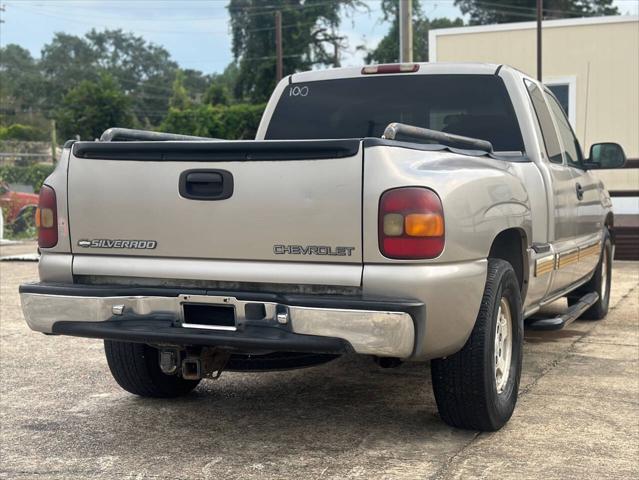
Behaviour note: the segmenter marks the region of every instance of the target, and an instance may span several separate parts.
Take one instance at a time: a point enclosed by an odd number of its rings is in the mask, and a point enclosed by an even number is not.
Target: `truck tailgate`
[[[74,145],[68,173],[68,199],[70,236],[73,255],[88,255],[236,261],[301,262],[362,265],[361,222],[362,154],[359,140],[322,141],[162,142],[79,142]]]

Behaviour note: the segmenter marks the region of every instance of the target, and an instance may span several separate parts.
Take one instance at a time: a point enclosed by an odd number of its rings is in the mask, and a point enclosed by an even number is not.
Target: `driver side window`
[[[566,116],[562,108],[554,95],[544,92],[544,94],[549,105],[552,113],[555,119],[559,134],[562,140],[563,146],[563,153],[567,161],[568,165],[583,169],[583,155],[577,139],[574,134]]]

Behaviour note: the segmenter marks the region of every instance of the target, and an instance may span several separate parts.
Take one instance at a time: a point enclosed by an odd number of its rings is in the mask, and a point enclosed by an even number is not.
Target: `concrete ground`
[[[12,241],[2,240],[0,243],[0,258],[12,257],[22,255],[34,255],[37,251],[37,241],[32,240],[20,241]]]
[[[0,264],[1,286],[0,362],[0,478],[217,479],[299,478],[304,479],[486,478],[515,479],[618,479],[639,478],[639,263],[615,263],[610,314],[603,322],[577,321],[562,332],[526,333],[523,378],[518,406],[509,424],[496,434],[452,429],[439,420],[431,391],[428,365],[406,364],[397,369],[381,370],[369,359],[350,356],[313,369],[261,374],[224,373],[218,381],[204,381],[192,396],[177,400],[139,399],[119,389],[108,372],[101,341],[63,337],[49,337],[29,331],[22,318],[17,291],[19,283],[36,279],[36,263],[4,262]]]

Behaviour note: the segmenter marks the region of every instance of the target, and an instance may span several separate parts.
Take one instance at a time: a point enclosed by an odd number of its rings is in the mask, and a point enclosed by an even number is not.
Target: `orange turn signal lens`
[[[40,208],[36,208],[35,217],[35,223],[37,228],[40,228],[41,226],[41,212]]]
[[[434,213],[428,213],[418,214],[417,213],[406,215],[404,228],[406,235],[414,237],[438,237],[444,235],[444,220],[441,215]]]

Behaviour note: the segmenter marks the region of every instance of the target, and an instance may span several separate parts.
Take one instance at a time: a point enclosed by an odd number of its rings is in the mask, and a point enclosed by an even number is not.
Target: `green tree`
[[[111,75],[103,74],[95,81],[83,80],[63,97],[61,104],[55,115],[62,138],[71,138],[79,135],[81,139],[91,140],[100,136],[105,129],[112,127],[130,127],[134,125],[130,101]]]
[[[46,103],[52,108],[58,105],[73,86],[84,80],[96,82],[102,74],[107,73],[112,76],[130,97],[132,110],[142,124],[156,124],[160,122],[167,110],[171,91],[170,87],[178,67],[164,48],[147,42],[141,37],[118,30],[108,30],[100,31],[92,30],[83,37],[60,33],[56,34],[51,42],[43,48],[40,66],[48,87],[46,93]]]
[[[171,108],[168,113],[160,128],[161,131],[223,139],[254,139],[265,105],[234,104],[229,106],[197,105],[183,110]]]
[[[487,1],[481,0],[455,0],[454,4],[459,7],[462,13],[470,15],[470,24],[476,25],[517,22],[536,19],[536,0],[508,0],[501,2],[494,0]],[[615,15],[619,14],[618,8],[613,5],[613,0],[543,0],[543,14],[545,19],[550,19],[593,16]]]
[[[65,33],[56,33],[52,41],[43,47],[39,64],[44,79],[48,87],[45,96],[47,107],[51,108],[58,104],[65,94],[75,85],[84,80],[96,81],[99,77],[99,72],[96,67],[97,60],[94,53],[86,39]]]
[[[212,81],[209,87],[204,96],[203,101],[205,104],[218,105],[228,105],[230,102],[230,96],[228,90],[225,85],[220,82]]]
[[[45,130],[36,128],[36,127],[29,125],[24,125],[17,123],[15,123],[5,127],[0,126],[0,140],[34,141],[45,141],[49,139],[49,132]]]
[[[261,0],[230,0],[228,7],[232,32],[232,50],[238,65],[238,74],[234,94],[239,99],[248,99],[255,102],[265,101],[270,95],[275,85],[276,64],[275,53],[275,12],[280,11],[282,15],[282,34],[284,75],[301,70],[307,70],[316,65],[334,65],[338,63],[334,52],[345,46],[345,37],[337,32],[341,19],[341,11],[365,5],[364,0],[337,0],[330,2],[311,2],[304,0],[271,0],[266,3]]]
[[[226,89],[230,96],[232,102],[234,97],[234,92],[235,86],[238,80],[239,72],[239,68],[237,62],[231,62],[225,69],[222,74],[218,74],[213,77],[213,81],[219,84]]]
[[[196,103],[201,102],[210,85],[215,79],[217,75],[208,75],[204,74],[200,71],[192,69],[182,69],[184,86],[189,94],[190,100]]]
[[[40,102],[44,87],[38,64],[36,60],[32,57],[29,51],[15,44],[10,44],[5,47],[0,48],[0,97],[2,100],[2,105],[14,104],[19,108],[37,107]]]
[[[119,30],[108,30],[98,31],[94,29],[84,36],[96,56],[98,70],[107,72],[114,77],[130,97],[133,111],[140,122],[153,125],[159,123],[168,109],[169,86],[172,82],[178,67],[177,63],[172,60],[169,53],[165,48],[146,41],[142,37]]]
[[[399,24],[398,17],[399,11],[398,0],[383,0],[381,5],[383,14],[383,20],[391,23],[389,31],[373,50],[369,50],[365,58],[366,63],[394,63],[399,61]],[[455,27],[463,25],[463,20],[459,18],[453,20],[446,18],[429,19],[424,16],[419,1],[413,0],[413,60],[419,62],[428,61],[428,33],[430,29]]]
[[[180,110],[188,108],[191,103],[189,98],[188,93],[184,85],[184,80],[185,76],[183,72],[178,70],[175,75],[175,79],[172,86],[172,94],[169,100],[169,107]]]

